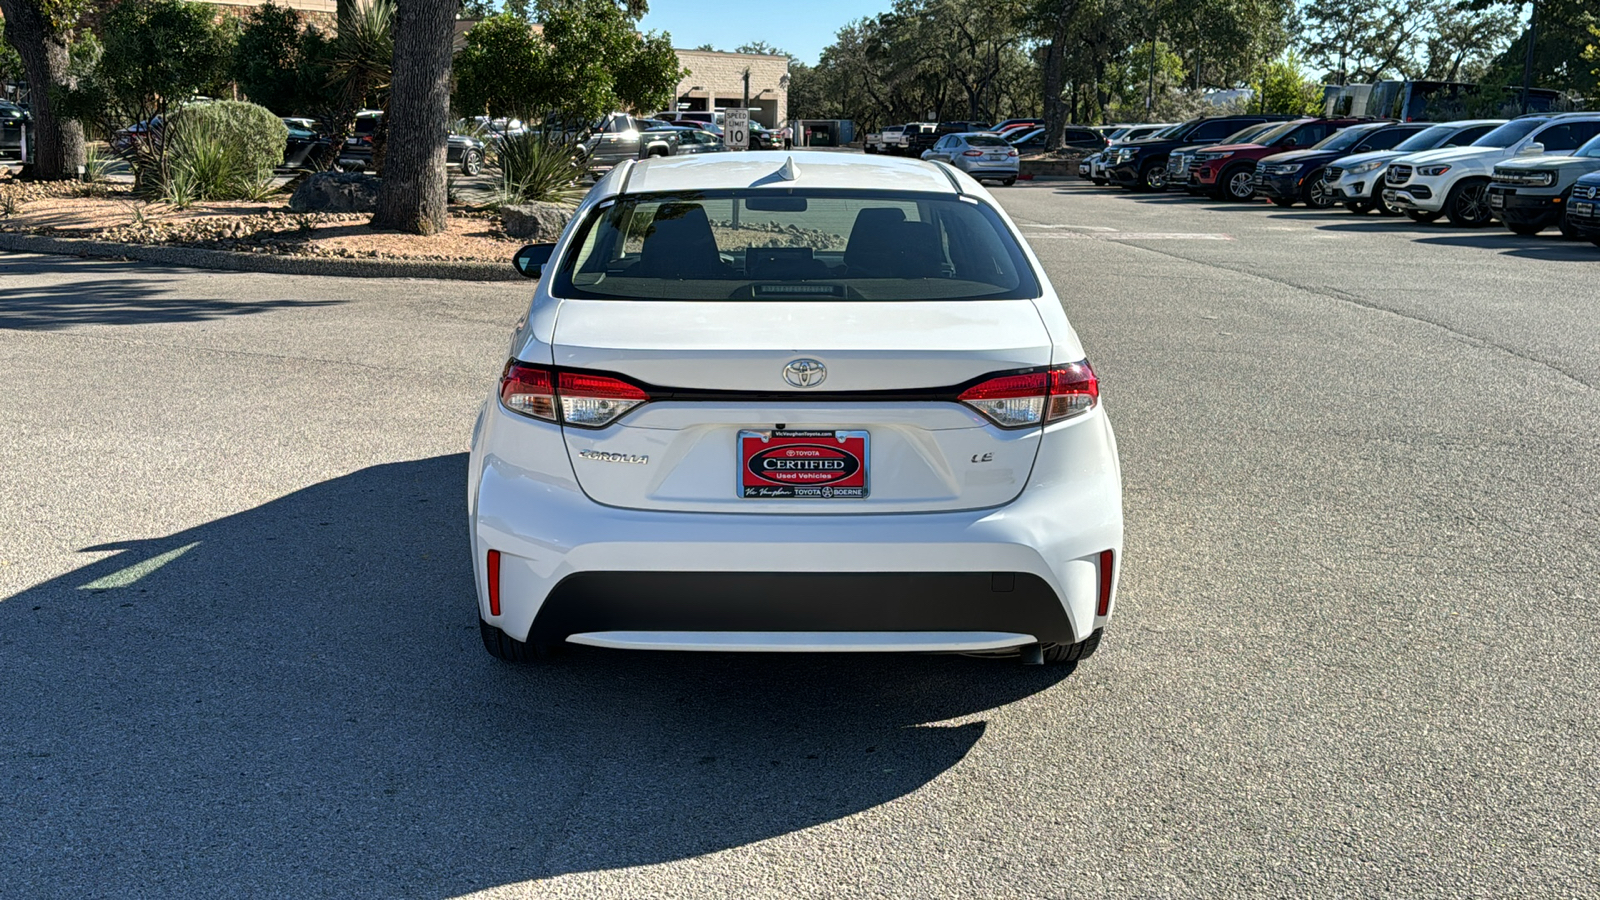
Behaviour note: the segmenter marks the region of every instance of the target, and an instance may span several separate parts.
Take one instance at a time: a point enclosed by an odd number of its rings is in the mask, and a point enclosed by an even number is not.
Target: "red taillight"
[[[1020,154],[1016,149],[1012,149],[1008,151],[1007,157],[1016,157]]]
[[[562,372],[554,376],[548,368],[527,365],[514,360],[508,363],[502,378],[500,393],[503,404],[513,411],[538,419],[583,427],[600,427],[610,423],[640,404],[648,401],[649,395],[639,387],[614,377],[580,372]]]
[[[1045,371],[991,378],[964,391],[958,399],[1002,427],[1017,428],[1069,418],[1087,411],[1096,404],[1098,396],[1097,381],[1087,361],[1085,360]]]
[[[977,150],[969,150],[963,152],[962,156],[973,157],[979,157],[983,155],[983,151]]]
[[[1110,549],[1102,551],[1099,556],[1098,599],[1097,616],[1104,616],[1108,614],[1111,597],[1114,571],[1114,552]]]
[[[500,551],[494,550],[487,551],[486,568],[490,615],[499,616],[501,608],[500,599],[500,568],[501,556]]]
[[[555,394],[551,373],[548,369],[528,365],[512,360],[507,364],[501,380],[500,395],[503,404],[510,410],[535,418],[553,422],[557,421]]]

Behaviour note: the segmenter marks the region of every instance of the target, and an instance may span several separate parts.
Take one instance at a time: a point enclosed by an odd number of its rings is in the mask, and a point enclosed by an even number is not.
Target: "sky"
[[[774,3],[747,4],[716,0],[649,0],[649,13],[640,21],[641,30],[669,31],[675,48],[690,49],[709,42],[717,49],[731,51],[738,45],[762,40],[785,51],[797,60],[815,65],[822,50],[833,42],[835,33],[848,22],[888,10],[892,0],[803,0]]]

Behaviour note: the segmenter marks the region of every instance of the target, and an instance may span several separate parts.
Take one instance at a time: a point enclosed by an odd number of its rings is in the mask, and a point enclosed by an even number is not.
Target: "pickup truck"
[[[659,130],[647,130],[637,118],[617,111],[598,120],[591,129],[589,137],[578,145],[578,152],[586,167],[592,171],[610,169],[623,160],[675,155],[677,143],[675,136]]]

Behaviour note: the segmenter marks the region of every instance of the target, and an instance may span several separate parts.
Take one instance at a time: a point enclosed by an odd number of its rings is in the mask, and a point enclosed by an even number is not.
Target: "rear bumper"
[[[1122,541],[1121,486],[1114,439],[1102,409],[1047,429],[1027,487],[1016,500],[1002,507],[952,512],[859,515],[691,513],[616,508],[591,501],[572,481],[535,473],[496,452],[493,436],[475,442],[470,468],[470,524],[480,617],[515,638],[549,641],[609,631],[707,631],[829,633],[840,635],[889,632],[1002,633],[1064,643],[1083,639],[1110,619]],[[1106,616],[1098,615],[1099,554],[1113,550],[1112,597]],[[499,615],[488,604],[487,551],[500,552]],[[1051,441],[1056,431],[1093,428],[1093,458],[1084,458],[1084,439]]]

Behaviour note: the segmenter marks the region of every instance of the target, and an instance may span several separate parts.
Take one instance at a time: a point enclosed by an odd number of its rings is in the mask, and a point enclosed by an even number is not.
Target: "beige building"
[[[677,49],[681,67],[688,71],[677,87],[676,109],[680,111],[703,111],[748,105],[753,120],[771,128],[781,127],[788,119],[787,92],[789,81],[789,62],[787,57],[778,56]]]

